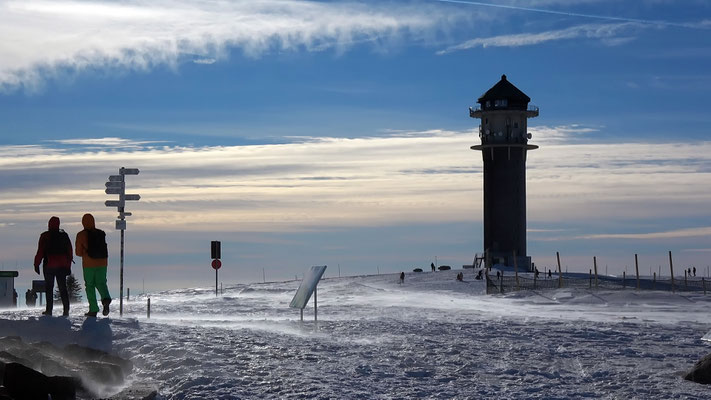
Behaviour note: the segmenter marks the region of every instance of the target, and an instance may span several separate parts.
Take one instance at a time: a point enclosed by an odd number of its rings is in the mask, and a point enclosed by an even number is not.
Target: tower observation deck
[[[476,106],[469,108],[470,117],[480,119],[479,132],[481,143],[470,148],[482,152],[484,170],[484,248],[493,264],[514,265],[514,253],[519,268],[531,270],[531,258],[527,256],[526,237],[526,176],[525,165],[528,151],[539,147],[528,143],[532,136],[527,131],[527,119],[539,116],[539,108],[529,104],[530,98],[507,80],[506,75],[502,75],[501,80],[482,95],[478,100]]]

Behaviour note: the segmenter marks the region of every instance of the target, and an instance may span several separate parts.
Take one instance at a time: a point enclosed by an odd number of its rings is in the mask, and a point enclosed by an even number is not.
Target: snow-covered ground
[[[18,334],[27,340],[67,340],[60,330],[87,331],[83,337],[134,361],[136,380],[155,380],[164,399],[301,398],[468,398],[495,398],[518,399],[544,398],[711,399],[711,387],[684,381],[680,376],[711,349],[711,343],[700,339],[711,329],[711,295],[657,292],[567,290],[485,296],[483,282],[474,280],[472,270],[465,270],[465,282],[455,281],[457,271],[408,273],[402,286],[396,274],[327,279],[320,281],[318,293],[318,325],[313,322],[312,299],[305,311],[305,322],[300,324],[298,311],[287,307],[300,282],[229,285],[218,298],[212,288],[174,290],[151,295],[151,319],[145,319],[145,298],[140,297],[127,302],[123,319],[114,311],[110,319],[97,321],[98,330],[84,323],[85,306],[72,309],[71,328],[44,318],[31,329],[22,321],[38,316],[40,309],[1,311],[0,335]]]

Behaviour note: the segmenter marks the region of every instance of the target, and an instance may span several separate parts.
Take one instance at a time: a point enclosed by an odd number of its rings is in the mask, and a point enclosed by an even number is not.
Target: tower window
[[[506,107],[507,105],[507,99],[502,99],[498,100],[495,100],[495,107]]]

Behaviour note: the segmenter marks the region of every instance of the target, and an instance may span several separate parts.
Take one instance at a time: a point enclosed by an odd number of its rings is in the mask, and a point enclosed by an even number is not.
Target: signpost
[[[328,266],[313,266],[306,274],[289,306],[291,308],[300,308],[300,320],[303,321],[303,310],[308,302],[312,293],[314,296],[314,321],[317,321],[317,285]]]
[[[125,217],[133,215],[129,212],[125,212],[125,201],[139,201],[141,197],[137,194],[125,194],[125,175],[139,175],[139,169],[135,168],[128,168],[120,167],[118,175],[110,175],[106,184],[105,194],[115,194],[119,195],[119,200],[108,200],[104,202],[107,207],[117,207],[119,214],[116,224],[116,230],[121,230],[120,255],[120,315],[123,316],[123,277],[124,255],[124,242],[126,226],[126,222]]]
[[[215,282],[215,290],[216,298],[218,295],[218,270],[221,268],[222,264],[220,260],[221,256],[221,241],[211,241],[211,258],[213,259],[211,265],[215,272],[216,279]]]

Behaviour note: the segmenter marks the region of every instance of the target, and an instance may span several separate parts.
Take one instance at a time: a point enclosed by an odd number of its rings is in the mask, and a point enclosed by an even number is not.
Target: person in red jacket
[[[63,316],[68,316],[70,307],[68,293],[66,283],[66,279],[71,271],[71,264],[73,260],[73,251],[71,242],[67,233],[60,229],[60,221],[58,217],[52,216],[48,223],[48,231],[44,232],[40,235],[37,252],[34,259],[34,268],[36,273],[40,274],[39,267],[41,262],[43,266],[43,273],[45,281],[46,299],[46,309],[42,314],[52,316],[54,290],[54,281],[56,280],[63,306]]]

